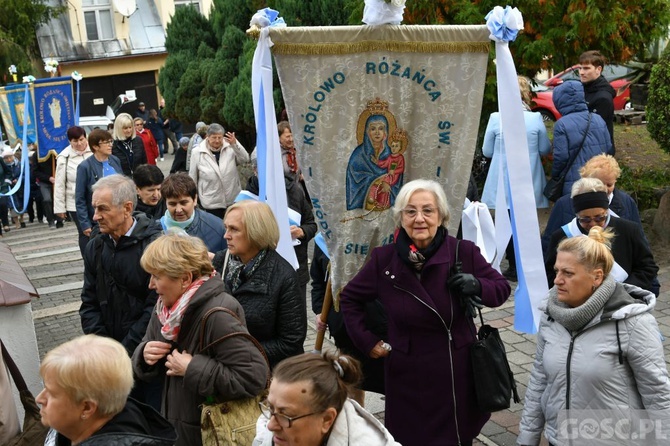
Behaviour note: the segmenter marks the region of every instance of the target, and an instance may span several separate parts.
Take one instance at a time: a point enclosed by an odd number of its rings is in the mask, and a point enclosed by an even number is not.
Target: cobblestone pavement
[[[32,223],[24,229],[13,229],[0,240],[10,246],[16,257],[37,289],[40,297],[32,302],[34,321],[40,357],[54,347],[82,333],[78,313],[83,275],[83,264],[77,246],[76,229],[73,223],[66,223],[63,229],[50,230],[45,224]],[[501,330],[501,335],[505,343],[512,369],[518,382],[520,395],[524,396],[535,352],[535,336],[518,333],[513,329],[514,301],[513,296],[501,308],[487,309],[484,314],[487,322]],[[493,414],[475,444],[496,445],[515,445],[522,404],[515,404],[510,409]],[[657,259],[662,266],[659,275],[663,292],[657,302],[655,314],[664,335],[670,337],[670,270],[667,259]],[[383,397],[376,394],[367,394],[366,407],[379,417],[383,418]],[[313,323],[314,317],[308,304],[310,326],[305,344],[305,351],[313,350],[316,334]],[[670,342],[665,342],[666,359],[670,351]],[[334,348],[333,344],[326,340],[324,348]]]

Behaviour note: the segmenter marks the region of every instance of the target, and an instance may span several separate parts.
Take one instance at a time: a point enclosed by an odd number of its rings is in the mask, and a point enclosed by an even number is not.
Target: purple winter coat
[[[424,266],[420,279],[399,257],[393,244],[374,249],[369,261],[341,292],[341,306],[348,332],[355,345],[363,352],[370,352],[380,339],[365,327],[365,303],[379,299],[386,309],[388,317],[388,341],[393,347],[386,361],[385,373],[386,385],[386,401],[385,424],[396,440],[404,446],[456,445],[460,441],[468,441],[476,437],[490,416],[476,407],[469,348],[476,338],[476,330],[472,319],[465,316],[458,297],[451,294],[446,284],[454,261],[456,238],[448,236],[438,250]],[[510,294],[510,287],[506,279],[489,265],[472,242],[462,240],[459,249],[463,272],[473,274],[481,283],[481,298],[486,306],[495,307],[505,302]]]

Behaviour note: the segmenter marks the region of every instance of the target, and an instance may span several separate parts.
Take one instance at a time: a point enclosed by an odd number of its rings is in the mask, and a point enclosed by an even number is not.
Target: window
[[[200,1],[198,0],[174,0],[175,7],[175,11],[176,10],[180,8],[189,6],[193,7],[199,12],[201,12],[200,5]]]
[[[94,41],[97,40],[109,40],[114,38],[114,32],[112,11],[111,7],[110,0],[82,0],[82,5],[84,13],[84,18],[88,40]]]

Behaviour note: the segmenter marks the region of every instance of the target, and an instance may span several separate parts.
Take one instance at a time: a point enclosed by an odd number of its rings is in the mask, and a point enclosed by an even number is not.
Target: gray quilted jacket
[[[651,313],[656,301],[654,294],[632,285],[618,284],[602,311],[580,331],[572,333],[546,314],[546,303],[538,334],[536,358],[526,392],[517,445],[539,445],[543,429],[550,444],[564,444],[559,437],[560,417],[565,418],[566,411],[606,410],[624,413],[628,409],[645,409],[653,412],[654,416],[661,416],[666,420],[670,419],[670,386],[658,324]],[[570,417],[579,416],[585,412],[571,412]],[[555,287],[549,293],[556,293]]]

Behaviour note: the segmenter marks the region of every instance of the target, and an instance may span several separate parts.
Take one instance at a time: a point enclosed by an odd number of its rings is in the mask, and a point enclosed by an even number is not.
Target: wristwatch
[[[381,344],[381,348],[389,352],[392,350],[392,346],[384,341],[382,341]]]

